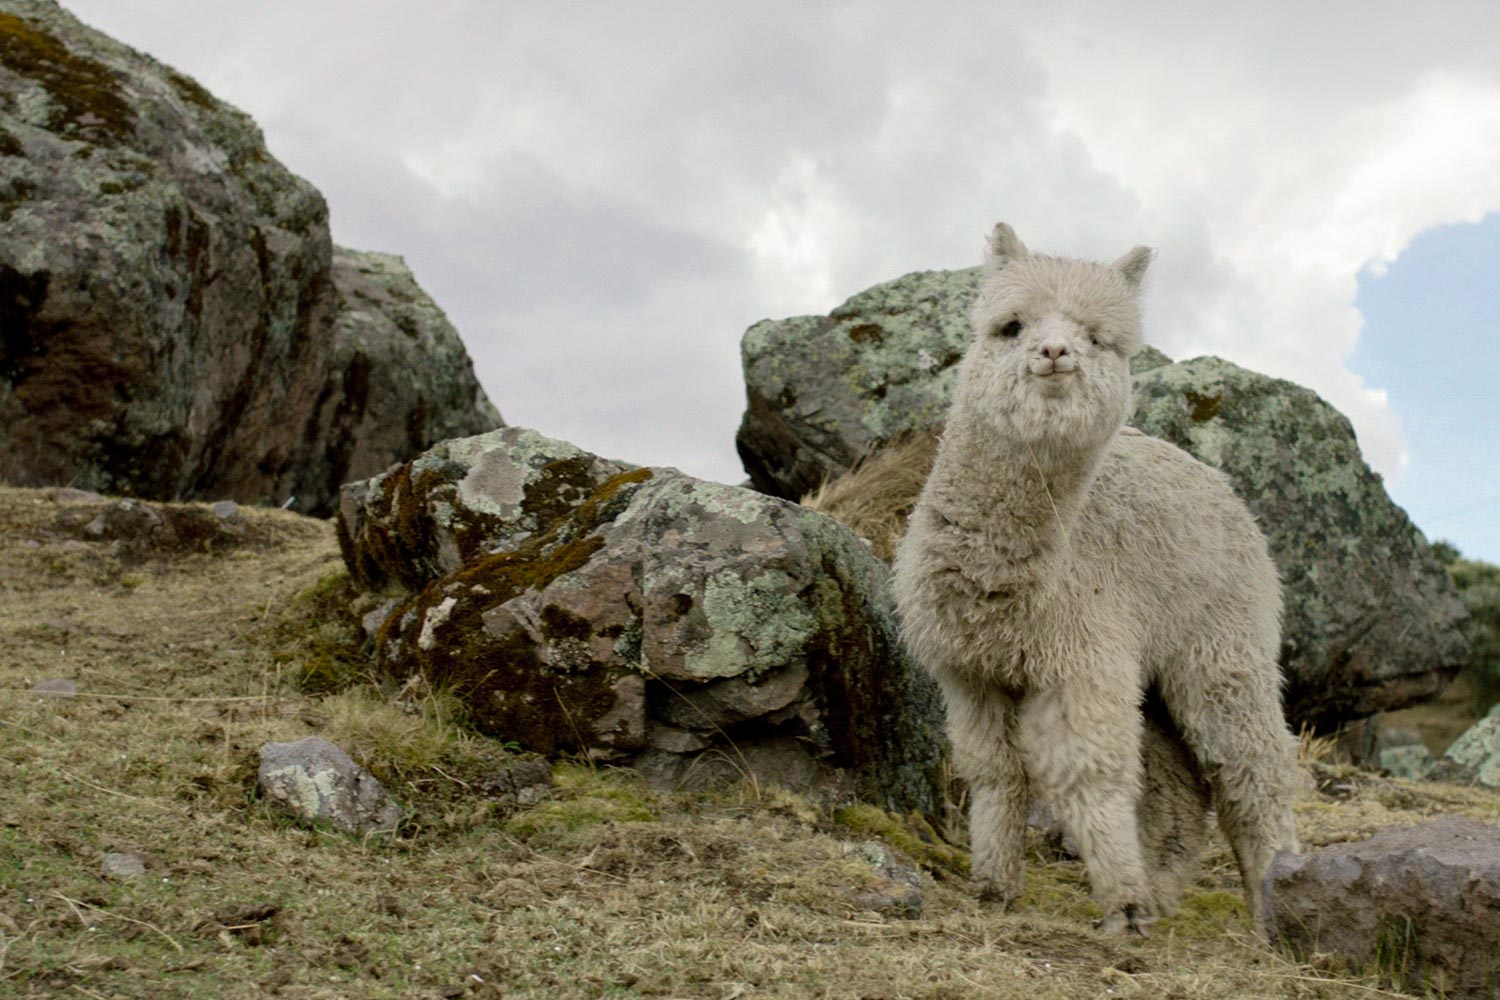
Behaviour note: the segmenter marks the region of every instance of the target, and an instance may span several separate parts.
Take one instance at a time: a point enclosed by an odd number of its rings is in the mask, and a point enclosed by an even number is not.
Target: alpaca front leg
[[[1010,906],[1022,892],[1026,824],[1029,808],[1029,786],[1021,757],[1014,745],[1015,712],[1013,700],[996,691],[944,678],[942,685],[956,768],[969,787],[969,817],[972,879],[983,899]]]
[[[1105,912],[1101,926],[1107,931],[1146,934],[1154,912],[1137,825],[1137,813],[1141,791],[1141,719],[1131,694],[1093,686],[1063,686],[1028,696],[1019,708],[1019,741],[1031,779],[1039,795],[1050,804],[1076,842],[1088,870],[1093,897]]]

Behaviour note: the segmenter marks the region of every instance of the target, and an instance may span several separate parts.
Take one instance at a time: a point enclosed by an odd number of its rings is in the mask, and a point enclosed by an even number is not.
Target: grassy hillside
[[[749,785],[694,795],[648,790],[629,772],[563,763],[552,799],[518,813],[486,791],[514,749],[468,733],[454,704],[419,685],[380,685],[364,674],[331,525],[287,513],[247,509],[232,530],[182,531],[171,548],[88,528],[101,504],[55,498],[47,491],[0,490],[0,997],[176,998],[507,997],[1155,998],[1392,997],[1373,969],[1352,974],[1330,960],[1299,966],[1264,948],[1251,933],[1226,847],[1217,841],[1183,910],[1143,942],[1096,935],[1081,867],[1033,845],[1027,896],[1014,912],[1001,915],[969,894],[952,858],[872,810],[837,811],[802,796]],[[255,751],[262,742],[315,733],[333,738],[386,781],[413,813],[397,838],[368,841],[289,824],[254,795]],[[1303,838],[1316,847],[1445,811],[1500,818],[1500,796],[1447,786],[1402,784],[1310,762],[1308,791],[1298,810]],[[876,877],[858,844],[880,832],[930,861],[921,917],[910,919],[866,908]],[[105,852],[132,852],[145,859],[145,874],[126,880],[101,873]],[[38,696],[31,685],[54,677],[76,682],[76,697]]]

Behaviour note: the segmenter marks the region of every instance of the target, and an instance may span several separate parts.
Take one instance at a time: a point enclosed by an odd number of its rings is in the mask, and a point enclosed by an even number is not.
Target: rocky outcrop
[[[1279,854],[1266,877],[1270,935],[1304,959],[1315,953],[1339,955],[1356,974],[1376,969],[1410,991],[1453,998],[1490,998],[1500,994],[1500,954],[1494,946],[1500,939],[1500,826],[1452,815],[1414,827],[1386,830],[1363,842],[1331,845],[1302,855]]]
[[[416,673],[462,696],[481,730],[543,753],[584,752],[603,759],[633,762],[660,778],[681,777],[700,760],[717,760],[795,785],[837,767],[848,774],[860,795],[893,808],[935,810],[941,743],[941,713],[933,686],[906,658],[897,640],[885,569],[846,529],[818,514],[755,492],[694,479],[674,470],[615,463],[524,429],[510,428],[444,443],[379,477],[345,486],[339,512],[340,540],[353,577],[369,590],[398,586],[404,593],[376,630],[376,656],[385,670],[400,677]]]
[[[1291,718],[1322,727],[1422,700],[1441,691],[1468,657],[1467,614],[1448,575],[1421,534],[1362,459],[1349,420],[1307,388],[1252,372],[1217,358],[1207,357],[1156,368],[1136,379],[1134,425],[1179,446],[1226,473],[1265,531],[1283,581],[1286,605],[1281,660],[1289,678],[1285,699]]]
[[[1209,357],[1176,364],[1149,349],[1133,361],[1137,402],[1131,424],[1179,445],[1227,474],[1266,532],[1285,587],[1286,620],[1281,661],[1288,678],[1287,707],[1291,722],[1322,727],[1413,703],[1441,690],[1469,655],[1465,610],[1424,539],[1364,462],[1348,420],[1310,391]],[[967,312],[979,281],[977,270],[916,273],[858,294],[827,316],[761,322],[746,332],[742,346],[749,404],[737,441],[754,486],[773,495],[797,497],[890,443],[910,438],[909,461],[931,461],[931,432],[939,429],[951,398],[954,368],[969,340]],[[892,473],[871,469],[885,484],[851,485],[848,506],[871,524],[883,519],[865,500],[892,485]],[[881,497],[897,514],[902,501]]]
[[[418,319],[396,335],[364,319],[409,296],[409,280],[398,275],[360,276],[361,262],[335,273],[325,203],[314,188],[276,162],[250,118],[215,99],[194,81],[80,24],[49,0],[0,1],[0,450],[0,479],[19,485],[65,484],[155,499],[224,498],[278,504],[295,495],[302,511],[327,513],[342,477],[368,475],[445,434],[485,430],[496,422],[450,329]],[[377,396],[399,383],[430,378],[438,382],[418,395]],[[373,281],[390,285],[373,310],[357,300]],[[388,360],[407,366],[399,375],[375,371]]]

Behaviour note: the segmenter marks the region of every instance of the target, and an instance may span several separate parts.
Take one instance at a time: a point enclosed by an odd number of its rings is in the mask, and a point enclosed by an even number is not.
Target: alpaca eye
[[[1099,332],[1097,327],[1090,326],[1087,329],[1088,338],[1091,344],[1096,347],[1102,346],[1099,337]]]
[[[992,335],[1007,339],[1012,339],[1018,336],[1024,327],[1020,320],[1012,320],[1002,326],[992,328]]]

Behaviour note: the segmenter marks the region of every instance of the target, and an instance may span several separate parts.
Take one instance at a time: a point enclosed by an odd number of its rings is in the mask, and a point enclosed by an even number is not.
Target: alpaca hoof
[[[1005,887],[998,883],[988,880],[974,880],[972,884],[980,902],[997,906],[1002,910],[1009,910],[1017,900],[1020,894],[1018,889]]]
[[[1149,914],[1144,906],[1133,903],[1126,903],[1119,910],[1096,922],[1096,927],[1107,934],[1122,936],[1133,935],[1145,938],[1150,937],[1150,926],[1156,918]]]

